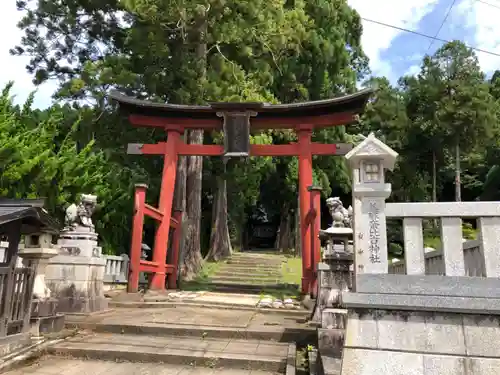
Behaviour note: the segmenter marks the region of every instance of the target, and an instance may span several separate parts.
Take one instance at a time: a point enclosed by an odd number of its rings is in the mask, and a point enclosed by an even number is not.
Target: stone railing
[[[479,240],[470,240],[463,243],[463,248],[465,267],[465,272],[466,276],[472,276],[485,277],[485,271],[484,260],[481,251]],[[442,250],[433,250],[435,251],[426,252],[424,257],[425,259],[425,275],[445,275],[444,259]],[[403,260],[399,260],[389,265],[389,274],[406,274],[405,262]]]
[[[425,309],[430,308],[451,311],[466,309],[475,313],[483,313],[500,308],[500,202],[442,202],[438,203],[390,203],[377,213],[384,219],[403,219],[403,226],[405,257],[404,262],[405,274],[389,274],[389,264],[377,263],[376,272],[358,272],[355,276],[355,289],[357,293],[351,296],[371,299],[384,296],[386,302],[394,296],[394,304],[402,303],[401,309]],[[442,250],[426,256],[424,250],[422,221],[425,219],[439,219],[441,223],[441,236]],[[477,218],[479,233],[478,240],[471,242],[463,251],[462,234],[462,218]],[[405,302],[395,296],[413,296]],[[348,302],[355,305],[356,301],[352,300]],[[385,231],[378,234],[385,237]]]
[[[106,264],[104,274],[104,283],[109,284],[127,284],[129,272],[129,264],[130,260],[127,254],[118,255],[102,255],[103,258],[106,259]],[[139,280],[140,284],[147,284],[147,279],[145,273],[140,273],[140,277]]]
[[[106,264],[104,274],[104,282],[107,283],[126,284],[128,279],[129,265],[129,257],[126,253],[118,256],[116,255],[102,255],[106,260]]]

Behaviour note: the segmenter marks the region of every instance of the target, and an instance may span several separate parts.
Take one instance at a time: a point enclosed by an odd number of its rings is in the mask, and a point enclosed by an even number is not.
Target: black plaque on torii
[[[211,107],[217,110],[217,116],[223,117],[224,151],[224,157],[228,158],[233,157],[248,157],[250,153],[250,117],[254,117],[257,115],[258,111],[263,105],[262,103],[211,103]]]

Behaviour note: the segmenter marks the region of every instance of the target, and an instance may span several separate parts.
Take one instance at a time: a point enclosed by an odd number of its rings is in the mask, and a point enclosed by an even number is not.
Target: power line
[[[456,2],[456,0],[453,0],[446,13],[445,16],[442,21],[440,26],[437,31],[434,37],[435,38],[437,38],[439,34],[447,20]],[[430,49],[434,43],[435,39],[432,39],[428,47],[427,53]]]
[[[382,26],[394,29],[412,34],[444,43],[450,43],[451,41],[436,37],[431,36],[420,32],[400,27],[374,20],[363,17],[361,17],[362,20]],[[483,53],[495,56],[500,58],[500,54],[482,49],[481,48],[473,47],[466,45],[466,47],[472,50]]]
[[[475,1],[489,6],[497,9],[500,9],[500,6],[498,5],[492,4],[488,2],[481,0],[475,0]]]

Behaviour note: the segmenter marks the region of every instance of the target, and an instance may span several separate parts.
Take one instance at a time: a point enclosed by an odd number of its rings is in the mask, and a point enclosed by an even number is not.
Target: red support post
[[[299,209],[300,217],[301,242],[302,248],[302,281],[301,289],[303,294],[310,293],[311,278],[312,274],[311,255],[311,226],[307,219],[307,217],[310,207],[310,194],[307,188],[312,185],[312,164],[311,141],[312,129],[298,129],[299,159],[299,172],[299,195],[300,205]]]
[[[159,269],[152,276],[150,288],[154,290],[164,290],[166,282],[166,271],[165,269],[168,245],[170,222],[172,214],[172,209],[178,154],[177,146],[180,140],[180,130],[168,130],[167,140],[165,146],[165,150],[164,163],[162,175],[159,203],[159,211],[164,215],[159,225],[156,233],[153,254],[153,262],[159,263]]]
[[[127,288],[128,293],[135,293],[138,291],[139,283],[140,268],[141,252],[143,233],[144,214],[145,200],[147,185],[143,184],[137,184],[135,187],[134,210],[133,224],[132,231],[130,253],[129,274]]]
[[[169,289],[177,289],[177,285],[178,267],[179,257],[180,243],[182,235],[182,225],[183,211],[179,210],[175,210],[173,217],[177,221],[178,225],[176,226],[174,234],[172,240],[172,254],[171,261],[174,268],[173,269],[172,273],[169,274],[168,281],[168,285]]]
[[[314,214],[312,223],[311,234],[312,275],[311,290],[313,297],[316,297],[317,291],[317,268],[318,264],[321,260],[321,243],[319,237],[319,232],[321,228],[321,188],[314,186],[309,186],[308,189],[310,193],[311,197],[311,209]]]

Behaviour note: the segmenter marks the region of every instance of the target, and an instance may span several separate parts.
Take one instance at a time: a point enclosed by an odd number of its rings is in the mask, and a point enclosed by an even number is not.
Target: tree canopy
[[[161,157],[139,158],[124,154],[128,142],[152,143],[164,139],[165,135],[156,130],[132,128],[105,98],[111,87],[133,96],[161,102],[192,104],[230,100],[286,103],[327,98],[356,91],[359,81],[377,90],[357,124],[347,128],[339,127],[314,132],[314,141],[327,143],[355,141],[356,135],[373,131],[400,154],[396,169],[390,176],[394,201],[428,201],[490,199],[500,196],[499,129],[500,72],[486,79],[473,52],[460,42],[447,43],[432,55],[423,57],[419,73],[391,83],[384,77],[369,77],[368,62],[361,45],[362,26],[359,15],[343,0],[288,1],[282,0],[257,1],[227,0],[204,1],[114,0],[19,0],[17,4],[24,17],[19,24],[25,35],[11,50],[12,54],[30,56],[28,71],[37,85],[51,79],[60,83],[52,107],[43,111],[32,109],[30,100],[22,107],[13,106],[8,86],[0,99],[1,167],[0,190],[7,196],[46,196],[52,212],[60,216],[65,205],[81,193],[95,192],[102,203],[97,222],[104,238],[107,252],[128,253],[133,183],[149,182],[148,200],[156,206],[160,183]],[[245,246],[249,221],[261,209],[281,231],[277,247],[293,247],[294,216],[297,208],[297,158],[254,158],[225,165],[215,158],[186,157],[179,162],[180,185],[175,188],[186,211],[190,231],[186,236],[189,256],[185,262],[190,274],[198,271],[202,254],[216,259],[230,251],[231,246]],[[324,197],[334,193],[348,200],[350,176],[342,157],[314,157],[314,181],[322,187]],[[288,131],[274,130],[252,135],[252,143],[281,144],[296,141],[295,133]],[[188,143],[220,143],[222,135],[215,133],[191,132],[185,136]],[[153,242],[153,224],[147,224],[145,242]],[[214,238],[214,231],[226,235]],[[223,249],[218,255],[213,248]]]

